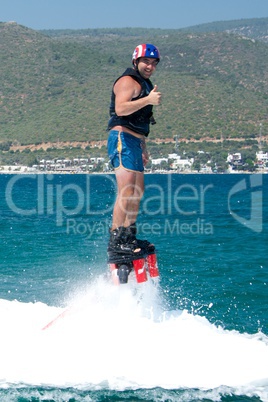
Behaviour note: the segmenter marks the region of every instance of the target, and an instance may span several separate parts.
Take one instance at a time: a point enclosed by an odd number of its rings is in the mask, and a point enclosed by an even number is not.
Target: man
[[[108,248],[109,257],[122,253],[130,258],[136,258],[143,255],[146,250],[154,251],[154,246],[146,240],[137,240],[136,235],[136,221],[139,210],[140,202],[144,192],[144,167],[148,161],[145,139],[149,133],[149,125],[155,123],[152,111],[154,105],[160,105],[161,95],[156,86],[152,85],[150,78],[160,60],[159,48],[151,44],[141,44],[135,48],[132,58],[133,67],[126,70],[114,83],[111,97],[110,112],[110,117],[108,125],[109,135],[107,148],[110,160],[115,170],[118,192],[113,212],[113,217]]]

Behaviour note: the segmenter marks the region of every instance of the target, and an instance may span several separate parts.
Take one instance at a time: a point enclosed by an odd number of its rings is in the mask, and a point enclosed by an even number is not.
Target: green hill
[[[224,32],[233,33],[239,35],[268,43],[267,18],[256,18],[252,19],[244,19],[228,21],[220,21],[209,23],[197,25],[182,29],[183,31],[187,31],[199,33],[210,32]]]
[[[246,139],[258,136],[261,122],[263,135],[267,134],[268,86],[268,47],[264,42],[225,32],[192,32],[181,30],[167,30],[138,28],[46,31],[38,32],[13,23],[0,23],[0,34],[1,82],[0,143],[36,144],[44,142],[89,141],[106,139],[106,129],[111,88],[113,81],[126,67],[131,65],[131,54],[136,45],[143,42],[152,42],[158,45],[161,51],[162,59],[152,81],[157,84],[163,95],[162,105],[155,108],[155,116],[157,123],[152,129],[150,139],[172,139],[176,136],[184,140],[217,139]],[[265,24],[267,33],[268,19],[261,19]],[[260,21],[250,20],[253,25]]]

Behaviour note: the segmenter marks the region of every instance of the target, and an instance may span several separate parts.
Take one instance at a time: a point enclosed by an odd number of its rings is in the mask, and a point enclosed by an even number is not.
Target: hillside
[[[196,32],[194,33],[215,32],[222,32],[233,33],[245,37],[268,43],[268,30],[267,26],[268,22],[268,18],[256,18],[252,19],[246,19],[227,21],[220,21],[209,23],[197,25],[182,29],[183,31]]]
[[[152,80],[157,83],[163,95],[162,105],[155,109],[156,124],[150,134],[150,139],[174,139],[175,135],[184,140],[221,139],[248,139],[258,137],[261,122],[263,135],[267,134],[268,86],[268,48],[265,43],[224,32],[185,32],[181,30],[109,29],[97,30],[37,32],[15,23],[0,23],[1,90],[0,141],[4,144],[38,144],[46,142],[89,141],[102,141],[106,139],[106,128],[111,87],[114,80],[130,64],[131,54],[136,44],[146,41],[156,43],[161,50],[162,60]],[[268,19],[265,19],[267,29]]]

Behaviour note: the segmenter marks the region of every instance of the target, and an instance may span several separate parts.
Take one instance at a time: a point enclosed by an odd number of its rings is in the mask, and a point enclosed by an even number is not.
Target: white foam
[[[83,389],[102,387],[117,389],[162,387],[168,389],[188,388],[213,389],[226,386],[248,394],[261,395],[262,400],[268,400],[268,338],[262,333],[251,335],[225,330],[210,323],[206,318],[183,311],[165,311],[161,299],[161,289],[151,281],[139,285],[131,283],[127,285],[115,286],[103,278],[99,278],[85,289],[77,291],[69,302],[67,313],[53,322],[51,326],[42,332],[42,328],[65,310],[40,303],[23,303],[0,300],[1,328],[1,342],[0,387],[7,387],[11,384],[47,385],[64,387],[71,386]]]

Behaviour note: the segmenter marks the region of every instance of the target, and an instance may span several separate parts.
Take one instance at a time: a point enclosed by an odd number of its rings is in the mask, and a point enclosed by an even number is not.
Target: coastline
[[[62,171],[54,170],[43,171],[27,167],[23,167],[23,171],[16,166],[16,169],[8,169],[12,167],[7,167],[7,169],[0,170],[0,175],[13,175],[15,174],[28,175],[32,174],[33,175],[64,175],[110,175],[114,174],[114,171],[109,171],[97,172],[87,171],[87,172],[79,170],[76,171],[74,170],[69,171],[63,170]],[[216,172],[208,171],[204,172],[192,171],[176,171],[168,170],[170,171],[165,170],[161,171],[148,171],[144,172],[145,175],[156,174],[177,174],[186,175],[194,174],[207,175],[240,174],[268,174],[268,167],[264,170],[260,170],[252,172],[253,171],[234,171]]]

